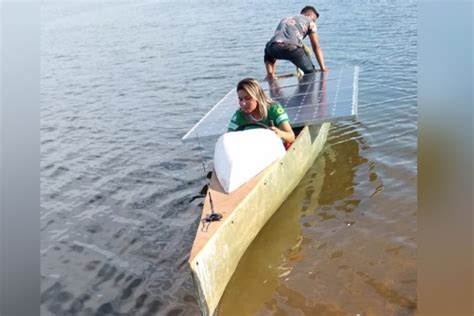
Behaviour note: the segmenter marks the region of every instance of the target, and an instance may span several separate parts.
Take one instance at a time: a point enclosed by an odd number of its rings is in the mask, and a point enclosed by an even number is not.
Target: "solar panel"
[[[318,124],[329,121],[351,118],[357,116],[358,92],[358,84],[359,66],[332,69],[327,72],[318,72],[300,77],[292,75],[283,76],[271,82],[265,81],[260,83],[269,96],[284,106],[289,116],[290,124],[294,127],[306,125]],[[211,109],[182,139],[184,140],[198,137],[204,137],[220,135],[226,132],[231,117],[239,107],[237,94],[234,88]]]

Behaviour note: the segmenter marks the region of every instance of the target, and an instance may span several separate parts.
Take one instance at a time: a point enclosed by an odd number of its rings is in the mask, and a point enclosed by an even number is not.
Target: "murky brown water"
[[[389,170],[365,157],[364,152],[371,149],[355,130],[342,125],[333,127],[328,146],[294,192],[265,227],[244,256],[221,301],[220,315],[348,315],[412,315],[416,307],[416,218],[415,181],[414,174],[400,174],[398,181],[409,194],[397,199],[400,190],[384,185],[384,173]]]
[[[297,188],[267,224],[243,257],[221,301],[218,315],[414,315],[416,308],[416,187],[414,170],[404,168],[401,160],[399,166],[386,166],[375,159],[377,143],[372,146],[362,137],[353,125],[333,125],[327,147]],[[413,158],[414,152],[407,149],[397,155]],[[396,182],[396,186],[389,185]]]

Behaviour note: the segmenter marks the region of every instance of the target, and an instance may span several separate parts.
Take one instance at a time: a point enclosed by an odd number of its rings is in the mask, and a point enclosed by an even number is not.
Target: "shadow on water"
[[[328,137],[326,150],[323,154],[327,161],[327,165],[325,178],[325,182],[320,195],[320,203],[322,206],[327,205],[331,205],[339,201],[343,201],[347,197],[354,194],[357,185],[356,180],[356,173],[359,166],[367,163],[369,160],[361,155],[361,147],[367,146],[364,140],[354,126],[333,124],[331,130],[330,136]],[[361,201],[355,200],[347,205],[346,211],[349,212],[358,206]]]

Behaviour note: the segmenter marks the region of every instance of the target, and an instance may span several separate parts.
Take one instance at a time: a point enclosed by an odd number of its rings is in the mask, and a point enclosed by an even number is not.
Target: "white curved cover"
[[[249,130],[226,133],[219,137],[216,143],[214,153],[214,169],[217,177],[225,192],[230,193],[252,178],[276,160],[283,156],[286,152],[281,140],[273,131],[265,129],[253,129]]]

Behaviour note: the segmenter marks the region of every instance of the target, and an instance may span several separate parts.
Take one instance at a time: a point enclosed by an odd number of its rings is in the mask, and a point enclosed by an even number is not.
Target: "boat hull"
[[[225,194],[215,178],[211,179],[211,185],[204,204],[202,218],[210,213],[209,191],[212,195],[215,211],[223,214],[223,220],[209,224],[201,223],[196,236],[188,263],[191,271],[198,301],[202,315],[213,315],[224,291],[242,256],[248,247],[268,220],[285,200],[298,184],[323,148],[329,131],[330,123],[304,127],[293,144],[285,155],[239,189],[229,194]]]

